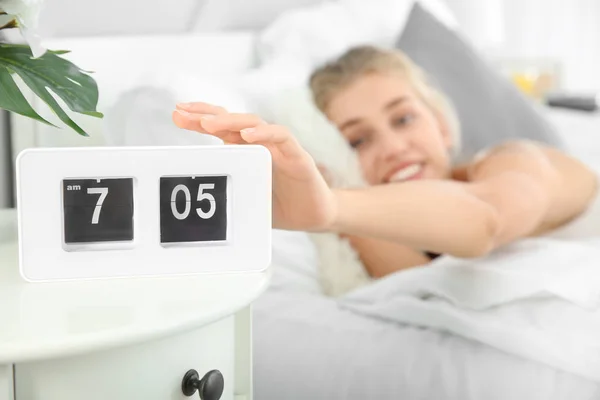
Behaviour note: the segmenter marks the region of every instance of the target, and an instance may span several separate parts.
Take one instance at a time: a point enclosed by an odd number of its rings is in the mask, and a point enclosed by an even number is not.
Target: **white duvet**
[[[364,400],[418,400],[422,399],[491,400],[519,399],[536,400],[600,399],[600,314],[598,304],[600,239],[573,241],[561,239],[537,239],[523,242],[496,254],[487,261],[461,261],[447,257],[439,259],[428,267],[402,271],[339,298],[324,297],[319,288],[316,251],[303,233],[274,231],[273,281],[269,290],[254,304],[254,370],[256,399]]]
[[[428,266],[404,271],[388,277],[342,298],[340,304],[347,309],[373,318],[442,330],[489,345],[501,350],[569,372],[600,383],[600,238],[577,241],[550,239],[530,239],[510,246],[484,259],[466,260],[444,257]]]
[[[336,400],[448,399],[465,400],[496,399],[559,400],[600,399],[600,236],[593,237],[600,227],[599,200],[584,217],[553,237],[525,240],[498,251],[486,259],[466,260],[443,256],[428,266],[399,272],[338,298],[324,297],[319,286],[317,255],[307,236],[299,232],[274,231],[273,263],[274,273],[271,288],[254,305],[254,369],[256,398],[263,400],[287,399]],[[569,234],[586,232],[583,238],[568,239]]]

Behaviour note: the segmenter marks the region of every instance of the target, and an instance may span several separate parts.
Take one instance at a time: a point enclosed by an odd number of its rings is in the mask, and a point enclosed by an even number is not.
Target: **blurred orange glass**
[[[501,70],[515,85],[518,89],[526,95],[536,100],[543,100],[548,93],[555,91],[560,90],[560,80],[561,72],[559,63],[553,60],[541,59],[505,59],[498,62]]]

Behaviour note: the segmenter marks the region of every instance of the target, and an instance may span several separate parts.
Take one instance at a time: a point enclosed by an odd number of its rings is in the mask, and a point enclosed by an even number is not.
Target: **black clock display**
[[[182,176],[178,177],[160,177],[160,237],[161,243],[175,243],[217,241],[224,241],[227,237],[227,176]]]
[[[64,229],[64,240],[66,244],[122,241],[133,241],[133,217],[134,213],[133,202],[133,178],[108,178],[106,179],[66,179],[62,181]]]

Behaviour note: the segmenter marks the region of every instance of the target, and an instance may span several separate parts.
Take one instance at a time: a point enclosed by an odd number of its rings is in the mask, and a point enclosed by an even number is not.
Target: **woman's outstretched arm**
[[[274,222],[278,228],[298,230],[321,231],[325,230],[392,241],[417,249],[463,257],[478,257],[503,244],[564,222],[582,212],[595,190],[595,176],[581,164],[561,153],[529,143],[515,143],[497,147],[472,165],[469,171],[470,181],[425,180],[391,184],[354,190],[330,190],[310,157],[285,127],[267,124],[258,117],[245,114],[231,114],[221,108],[203,103],[181,106],[173,115],[174,122],[180,127],[214,135],[230,143],[251,143],[264,145],[271,153],[273,161],[274,197]]]
[[[474,195],[469,189],[469,184],[438,180],[423,180],[377,186],[354,190],[334,190],[337,200],[337,215],[331,230],[352,235],[365,236],[401,243],[412,248],[453,255],[459,257],[476,257],[487,253],[494,247],[501,222],[497,211],[493,206]]]
[[[403,243],[415,248],[462,257],[479,257],[498,247],[520,238],[545,232],[563,224],[583,212],[598,189],[596,175],[581,162],[557,150],[530,142],[516,141],[493,148],[474,162],[468,169],[468,182],[426,180],[384,185],[360,190],[335,190],[338,201],[337,214],[333,229],[340,232],[368,236]]]

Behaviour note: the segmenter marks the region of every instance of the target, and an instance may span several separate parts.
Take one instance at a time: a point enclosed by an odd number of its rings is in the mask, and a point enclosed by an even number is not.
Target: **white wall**
[[[491,54],[511,58],[533,58],[556,59],[562,64],[564,88],[569,90],[600,91],[600,0],[445,0],[476,44],[487,46]],[[482,41],[481,38],[493,38],[501,31],[503,42],[497,46]]]
[[[508,49],[516,55],[559,58],[563,63],[565,74],[564,84],[568,88],[576,90],[600,90],[600,1],[596,0],[505,0],[507,19],[506,32]]]
[[[477,44],[488,45],[502,35],[504,42],[495,52],[510,57],[525,57],[558,58],[563,64],[565,73],[564,85],[569,89],[589,89],[600,90],[600,50],[600,0],[446,0]],[[40,22],[42,36],[53,37],[127,34],[177,33],[224,27],[240,27],[239,17],[253,19],[250,11],[260,14],[269,14],[265,9],[273,9],[275,4],[279,12],[286,8],[326,0],[171,0],[167,1],[149,0],[45,0]],[[228,17],[232,20],[228,23],[221,23],[217,21]]]

